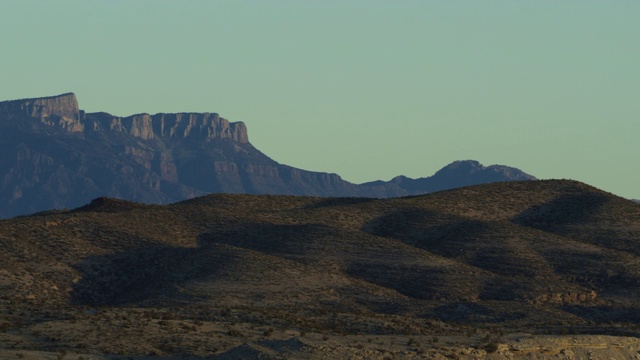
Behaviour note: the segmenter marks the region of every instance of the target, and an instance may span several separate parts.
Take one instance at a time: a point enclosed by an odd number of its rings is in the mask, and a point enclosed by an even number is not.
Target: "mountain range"
[[[152,204],[164,204],[213,193],[282,194],[288,195],[370,197],[382,198],[422,194],[463,186],[499,181],[532,180],[536,178],[515,168],[496,165],[486,167],[475,161],[456,161],[429,177],[415,179],[399,176],[391,180],[354,184],[346,181],[336,174],[308,171],[281,164],[273,160],[250,144],[245,123],[231,122],[214,113],[178,113],[140,114],[122,117],[103,112],[88,113],[80,109],[75,94],[68,93],[56,96],[0,102],[0,219],[52,209],[76,208],[96,197],[105,196]]]

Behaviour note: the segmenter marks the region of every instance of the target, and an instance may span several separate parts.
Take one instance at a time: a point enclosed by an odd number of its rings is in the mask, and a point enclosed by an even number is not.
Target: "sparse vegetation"
[[[32,350],[54,351],[58,358],[67,352],[158,356],[188,354],[207,358],[251,343],[275,347],[291,339],[302,339],[302,343],[285,346],[376,351],[380,358],[406,350],[427,357],[465,346],[488,352],[515,332],[560,335],[602,334],[638,336],[640,317],[636,301],[639,281],[640,206],[576,182],[542,181],[538,182],[492,184],[403,199],[328,199],[305,197],[232,195],[213,195],[168,206],[147,206],[104,202],[110,212],[72,211],[0,221],[0,345],[13,355]],[[455,359],[461,353],[449,352]]]
[[[498,349],[498,343],[494,342],[489,342],[484,348],[487,353],[495,353]]]

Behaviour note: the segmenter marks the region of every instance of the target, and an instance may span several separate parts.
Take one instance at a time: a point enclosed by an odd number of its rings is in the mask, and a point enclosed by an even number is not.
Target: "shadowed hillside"
[[[187,354],[207,357],[253,341],[265,341],[276,334],[283,340],[291,336],[310,342],[339,335],[382,337],[397,336],[420,339],[426,355],[434,346],[432,337],[465,333],[470,344],[481,350],[490,337],[505,333],[562,334],[568,333],[638,335],[640,309],[636,301],[640,293],[640,206],[576,181],[552,180],[485,184],[414,197],[390,199],[334,198],[252,195],[210,195],[166,206],[144,205],[103,197],[75,210],[0,221],[0,323],[4,330],[0,337],[6,349],[17,349],[27,341],[34,349],[86,349],[89,353],[156,354]],[[100,336],[105,331],[115,334],[143,333],[144,343],[121,335]]]

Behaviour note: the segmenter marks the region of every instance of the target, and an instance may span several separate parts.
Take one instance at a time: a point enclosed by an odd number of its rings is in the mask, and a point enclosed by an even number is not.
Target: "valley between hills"
[[[387,199],[225,194],[213,194],[168,205],[147,205],[104,197],[72,210],[56,210],[0,221],[0,358],[91,359],[161,358],[270,359],[358,358],[363,359],[424,358],[494,359],[511,358],[543,359],[632,358],[640,357],[640,304],[640,205],[576,181],[540,180],[491,183],[409,197]]]

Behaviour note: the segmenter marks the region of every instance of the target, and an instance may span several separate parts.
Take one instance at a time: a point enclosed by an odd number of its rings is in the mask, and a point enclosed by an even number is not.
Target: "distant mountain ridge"
[[[473,160],[463,160],[454,162],[437,171],[433,176],[424,178],[412,179],[405,176],[397,176],[388,182],[380,181],[370,182],[362,184],[364,186],[383,186],[390,192],[384,197],[391,197],[398,196],[399,193],[405,192],[409,195],[413,195],[424,194],[448,189],[493,182],[510,181],[536,180],[536,178],[516,168],[500,165],[484,166],[477,161]]]
[[[532,180],[536,178],[514,168],[496,165],[485,167],[476,161],[456,161],[430,177],[415,179],[399,176],[387,182],[377,181],[357,185],[343,180],[339,175],[298,169],[274,161],[250,144],[246,125],[241,122],[231,122],[214,113],[176,113],[142,114],[120,117],[104,112],[88,113],[80,109],[73,92],[55,96],[0,102],[0,218],[32,213],[49,209],[78,207],[97,197],[108,196],[139,202],[164,204],[211,193],[233,193],[363,197],[392,197],[421,194],[463,186],[499,181]]]

